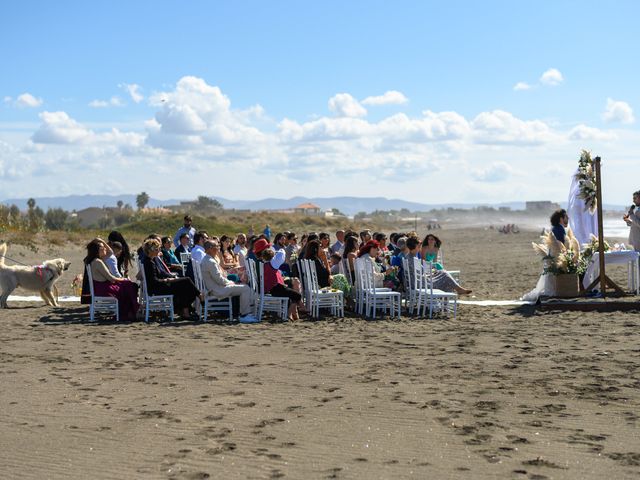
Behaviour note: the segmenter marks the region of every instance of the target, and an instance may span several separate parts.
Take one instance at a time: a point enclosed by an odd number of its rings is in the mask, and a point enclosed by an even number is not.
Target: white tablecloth
[[[612,264],[628,264],[628,289],[636,291],[636,294],[640,294],[640,284],[639,280],[640,274],[640,253],[631,249],[626,251],[617,251],[605,252],[605,265]],[[599,275],[599,252],[595,252],[585,274],[583,282],[584,287],[587,288]]]

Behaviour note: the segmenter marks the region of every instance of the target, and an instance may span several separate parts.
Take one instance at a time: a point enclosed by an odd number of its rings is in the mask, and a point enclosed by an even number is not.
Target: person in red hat
[[[302,300],[302,295],[297,291],[286,285],[284,278],[279,268],[285,261],[286,255],[283,249],[276,252],[270,248],[271,246],[266,240],[260,239],[254,245],[254,252],[258,258],[264,262],[264,291],[275,297],[288,297],[290,301],[288,314],[289,320],[294,321],[299,319],[299,314],[298,310],[303,307]]]

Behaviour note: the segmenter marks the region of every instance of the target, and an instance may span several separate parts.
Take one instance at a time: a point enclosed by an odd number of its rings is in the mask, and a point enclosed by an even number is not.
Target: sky
[[[640,142],[637,113],[640,108],[640,2],[630,1],[337,1],[309,2],[219,1],[53,2],[21,0],[0,3],[0,199],[85,194],[149,193],[153,198],[192,198],[202,195],[239,199],[348,196],[400,198],[423,203],[492,203],[533,200],[565,201],[582,148],[602,157],[604,203],[625,205],[640,185],[636,175]]]

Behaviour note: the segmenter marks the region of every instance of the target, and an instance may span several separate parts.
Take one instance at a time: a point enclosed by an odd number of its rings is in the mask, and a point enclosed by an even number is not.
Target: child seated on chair
[[[285,259],[285,254],[284,250],[274,252],[269,243],[265,240],[259,241],[254,245],[254,253],[259,256],[264,263],[264,277],[262,280],[264,283],[264,291],[275,297],[289,297],[289,306],[288,319],[294,321],[299,319],[299,314],[298,310],[303,308],[302,297],[300,293],[286,285],[282,273],[279,268]]]
[[[340,264],[342,260],[342,256],[338,253],[333,253],[330,257],[330,264],[331,270],[330,268],[331,275],[335,275],[340,273]]]

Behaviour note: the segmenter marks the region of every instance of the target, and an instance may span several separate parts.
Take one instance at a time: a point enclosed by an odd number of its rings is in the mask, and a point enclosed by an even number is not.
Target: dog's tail
[[[0,267],[2,267],[5,265],[4,261],[7,249],[7,247],[6,243],[0,243]]]

